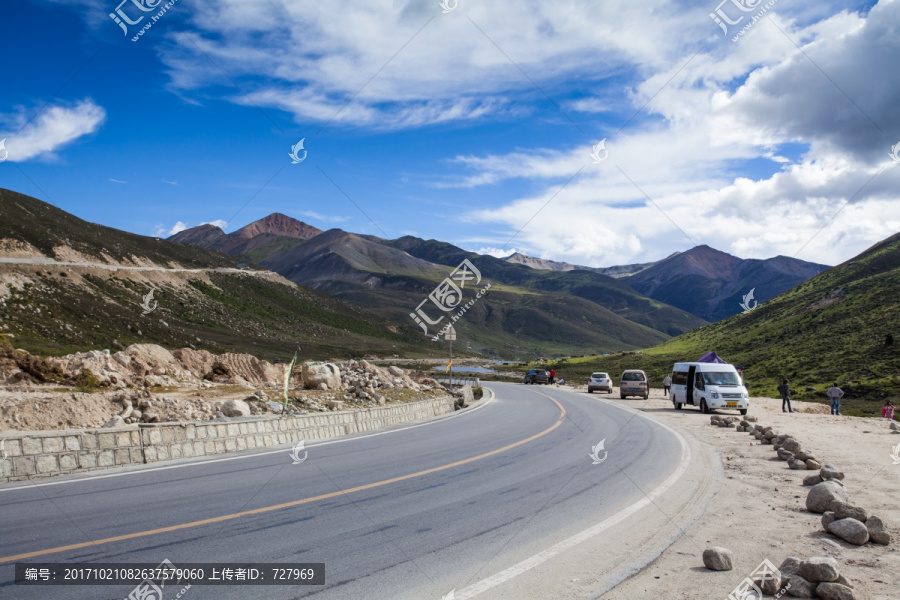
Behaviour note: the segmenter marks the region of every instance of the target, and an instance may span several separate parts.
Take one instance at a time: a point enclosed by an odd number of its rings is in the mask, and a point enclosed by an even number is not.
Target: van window
[[[642,373],[631,372],[631,373],[627,372],[623,374],[622,379],[624,381],[644,381],[644,374]]]
[[[686,372],[673,372],[672,377],[672,381],[673,385],[687,385],[687,381],[688,373]]]
[[[701,390],[701,391],[705,390],[704,380],[701,373],[697,372],[695,375],[695,379],[694,386],[697,390]]]
[[[737,374],[733,372],[703,372],[702,374],[705,384],[710,385],[732,385],[737,386],[741,385],[740,381]]]

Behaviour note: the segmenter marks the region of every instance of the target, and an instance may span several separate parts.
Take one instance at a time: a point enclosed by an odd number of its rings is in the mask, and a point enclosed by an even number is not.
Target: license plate
[[[728,407],[737,407],[739,403],[735,402],[727,402],[726,405]]]
[[[629,388],[629,391],[638,391],[638,388]]]

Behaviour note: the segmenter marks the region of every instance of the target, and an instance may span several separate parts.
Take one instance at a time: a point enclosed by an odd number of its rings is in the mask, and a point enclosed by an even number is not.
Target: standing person
[[[882,410],[882,417],[891,420],[896,420],[895,413],[895,408],[891,400],[887,400]]]
[[[826,394],[831,400],[831,414],[840,416],[840,399],[844,396],[844,392],[838,387],[836,381],[832,387],[827,390]]]
[[[792,412],[789,384],[789,379],[785,378],[782,383],[782,384],[778,386],[778,390],[782,397],[783,402],[782,407],[783,412]]]
[[[672,378],[668,375],[666,375],[662,382],[664,390],[664,396],[668,396],[670,391],[672,382]]]
[[[553,384],[556,376],[556,370],[551,368],[550,372],[549,373],[549,384]]]

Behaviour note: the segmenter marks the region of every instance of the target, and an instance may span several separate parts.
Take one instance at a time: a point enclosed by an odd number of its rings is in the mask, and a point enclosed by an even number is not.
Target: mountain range
[[[333,229],[323,232],[277,213],[229,234],[209,224],[186,230],[169,238],[170,242],[193,244],[238,256],[275,271],[295,283],[312,287],[371,311],[404,326],[417,326],[409,314],[453,268],[468,259],[492,285],[489,301],[479,301],[455,326],[464,332],[469,349],[491,353],[550,354],[643,347],[696,328],[708,322],[741,312],[741,300],[755,286],[756,300],[763,301],[789,289],[827,267],[784,257],[762,260],[744,260],[702,245],[657,262],[604,268],[588,268],[515,254],[502,259],[470,252],[449,243],[407,236],[391,240]]]

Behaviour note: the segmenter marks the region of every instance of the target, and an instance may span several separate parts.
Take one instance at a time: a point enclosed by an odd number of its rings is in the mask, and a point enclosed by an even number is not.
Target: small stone
[[[121,427],[125,425],[125,420],[121,416],[117,415],[111,419],[104,424],[103,427],[104,428]]]
[[[825,556],[817,556],[808,558],[800,562],[798,574],[811,583],[832,582],[836,581],[839,576],[839,570],[837,561],[834,558]]]
[[[869,541],[869,536],[866,524],[850,517],[843,519],[837,519],[828,524],[827,530],[831,533],[851,544],[862,545]]]
[[[702,556],[704,564],[708,569],[716,571],[727,571],[732,570],[733,557],[733,553],[729,550],[723,547],[712,547],[704,551]]]
[[[820,470],[820,474],[823,480],[833,479],[842,480],[844,479],[844,473],[831,464],[824,464]]]
[[[806,499],[806,506],[808,511],[816,513],[822,513],[832,510],[833,504],[838,501],[846,502],[848,499],[847,491],[842,486],[832,481],[825,481],[815,485],[811,488]]]
[[[794,454],[784,449],[779,449],[777,452],[777,456],[782,460],[788,461],[793,460]]]
[[[251,414],[250,408],[248,404],[242,400],[236,399],[229,399],[223,403],[221,411],[225,416],[232,417],[237,417],[250,416]]]
[[[806,469],[809,470],[818,470],[821,468],[821,464],[815,459],[810,458],[805,461]]]
[[[783,575],[788,574],[795,574],[799,571],[800,559],[793,557],[787,557],[782,563],[779,567],[779,570]]]
[[[790,469],[795,470],[806,470],[806,463],[803,461],[795,458],[789,461],[789,465]]]
[[[870,541],[877,544],[886,545],[890,545],[890,535],[883,521],[879,517],[872,515],[865,522],[869,535]]]
[[[850,587],[837,583],[825,582],[827,583],[820,583],[816,588],[816,596],[825,600],[855,600],[856,597]]]
[[[890,424],[890,429],[893,431],[900,431],[900,424],[897,423],[899,422],[893,421]]]
[[[828,532],[828,525],[836,519],[834,511],[826,511],[822,516],[821,522],[824,529]]]
[[[832,511],[834,511],[836,519],[852,518],[862,522],[866,522],[868,515],[867,511],[863,508],[854,506],[846,502],[838,502],[833,505]]]
[[[758,420],[758,418],[754,416],[744,416],[744,420],[748,421],[749,422],[757,422]]]
[[[804,478],[803,483],[804,486],[812,486],[822,482],[821,476],[817,473],[815,474],[809,475]]]
[[[800,452],[796,453],[796,458],[800,459],[805,461],[809,459],[815,458],[813,454],[810,452],[806,452],[808,451],[801,450]]]

